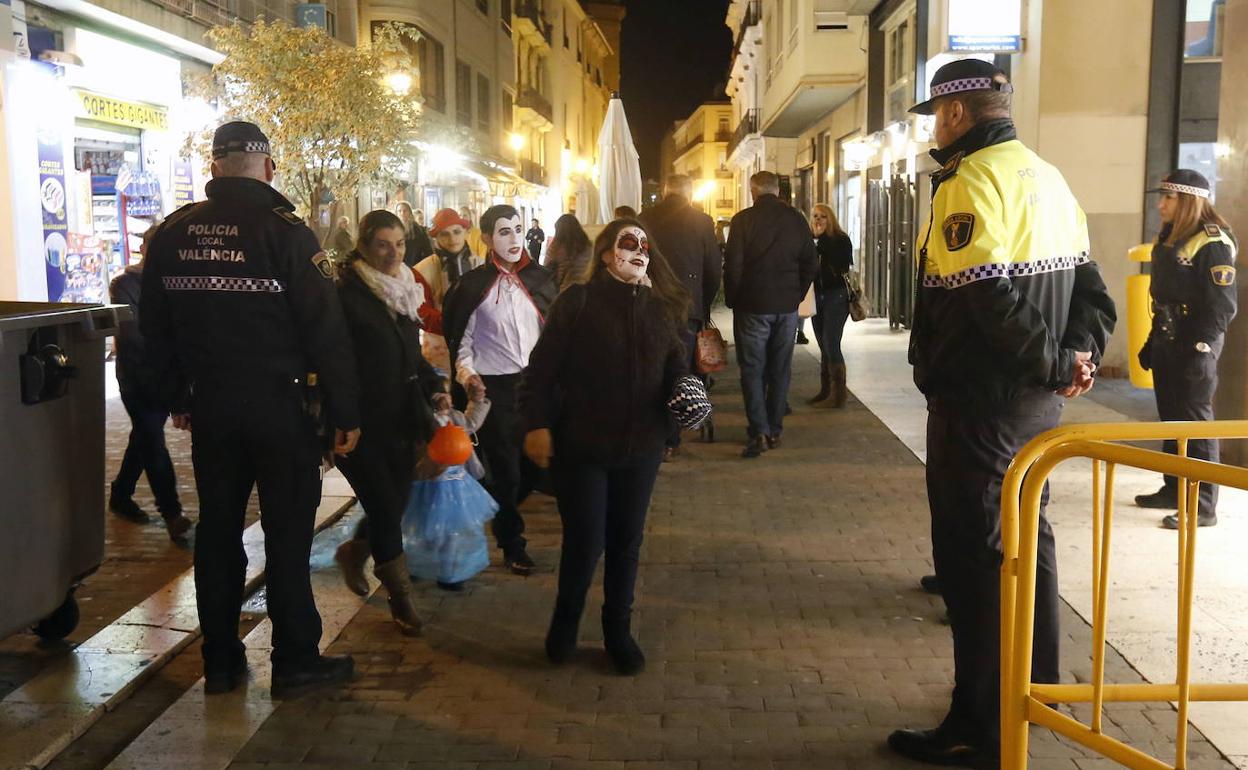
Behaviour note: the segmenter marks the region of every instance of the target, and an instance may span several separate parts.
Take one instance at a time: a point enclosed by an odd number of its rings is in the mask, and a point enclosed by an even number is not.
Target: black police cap
[[[910,108],[909,112],[922,115],[934,114],[934,103],[937,98],[952,94],[973,91],[998,91],[1011,94],[1014,88],[1006,81],[1004,72],[993,64],[977,59],[963,59],[946,64],[938,69],[932,79],[929,99]]]
[[[271,155],[269,140],[261,130],[253,123],[242,121],[234,121],[222,125],[215,131],[212,148],[212,157],[216,159],[224,157],[230,152],[262,153],[266,155]]]
[[[1201,174],[1191,169],[1178,169],[1165,176],[1157,188],[1151,189],[1147,192],[1174,193],[1181,193],[1193,195],[1197,197],[1207,199],[1211,197],[1211,186],[1208,180]]]

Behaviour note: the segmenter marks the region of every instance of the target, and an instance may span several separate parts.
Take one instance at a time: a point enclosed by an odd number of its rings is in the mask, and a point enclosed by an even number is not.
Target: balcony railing
[[[515,107],[519,109],[530,109],[538,113],[549,122],[553,122],[553,109],[550,101],[531,86],[523,86],[517,96]]]
[[[718,142],[728,142],[732,140],[733,136],[733,132],[725,130],[723,131],[717,131],[714,135],[713,141]]]
[[[747,111],[738,125],[728,144],[727,152],[730,156],[735,148],[749,135],[758,133],[759,127],[760,110],[756,107]]]
[[[518,0],[515,5],[514,13],[518,21],[522,23],[527,21],[533,28],[539,32],[547,44],[551,44],[553,25],[545,19],[535,0]]]
[[[740,50],[742,42],[747,32],[750,28],[759,24],[761,20],[761,0],[751,0],[747,5],[746,10],[737,34],[734,46],[733,59]]]
[[[735,206],[735,201],[730,199],[720,199],[715,201],[715,209],[725,209],[732,210]]]
[[[533,184],[541,186],[546,186],[546,172],[544,167],[536,162],[529,160],[521,160],[521,175],[524,180]]]

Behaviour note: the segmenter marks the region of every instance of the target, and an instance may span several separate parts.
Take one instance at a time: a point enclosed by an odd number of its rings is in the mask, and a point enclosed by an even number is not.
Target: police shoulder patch
[[[1205,233],[1210,237],[1217,238],[1222,234],[1221,228],[1216,224],[1211,223],[1205,225],[1204,228]]]
[[[332,279],[334,275],[334,266],[332,261],[325,251],[321,251],[312,256],[311,261],[322,276],[327,279]]]
[[[1228,265],[1215,265],[1210,270],[1213,282],[1217,286],[1227,287],[1234,284],[1236,269]]]
[[[273,212],[279,216],[284,221],[289,224],[294,225],[303,224],[303,220],[297,216],[293,210],[280,206],[274,208]]]
[[[956,213],[947,217],[942,224],[942,231],[947,249],[951,252],[956,251],[964,247],[970,242],[975,224],[975,215],[968,213]]]

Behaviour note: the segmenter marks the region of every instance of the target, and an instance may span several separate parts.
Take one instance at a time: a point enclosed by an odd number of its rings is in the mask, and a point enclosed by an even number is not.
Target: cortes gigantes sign
[[[86,117],[94,120],[141,129],[168,130],[169,126],[168,108],[143,103],[126,101],[79,89],[74,89],[75,94],[79,99]]]

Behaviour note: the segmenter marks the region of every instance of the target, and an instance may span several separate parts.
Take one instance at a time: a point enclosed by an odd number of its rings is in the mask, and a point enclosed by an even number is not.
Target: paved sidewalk
[[[238,770],[304,767],[482,770],[489,768],[574,768],[654,770],[916,768],[881,748],[886,735],[898,725],[932,726],[944,715],[951,681],[951,647],[939,600],[917,591],[917,578],[931,568],[923,466],[903,444],[855,398],[844,412],[814,411],[803,403],[818,375],[812,356],[795,356],[794,414],[786,423],[784,447],[749,462],[738,457],[745,428],[735,370],[723,373],[715,388],[717,444],[689,443],[677,461],[664,467],[649,515],[635,623],[650,666],[636,679],[612,676],[602,651],[596,611],[586,614],[581,653],[566,667],[550,667],[541,650],[553,597],[559,533],[552,500],[538,496],[525,505],[533,554],[543,569],[527,580],[491,568],[458,596],[421,584],[419,603],[429,619],[424,639],[406,640],[391,628],[383,599],[374,597],[329,650],[356,654],[360,676],[350,689],[282,704],[230,766]],[[1175,712],[1163,704],[1124,704],[1108,709],[1108,732],[1167,758]],[[1032,769],[1099,770],[1115,766],[1034,729]],[[1088,677],[1088,627],[1064,607],[1068,682]],[[1190,768],[1230,768],[1197,733]],[[1116,653],[1109,659],[1109,676],[1119,682],[1140,679]]]

